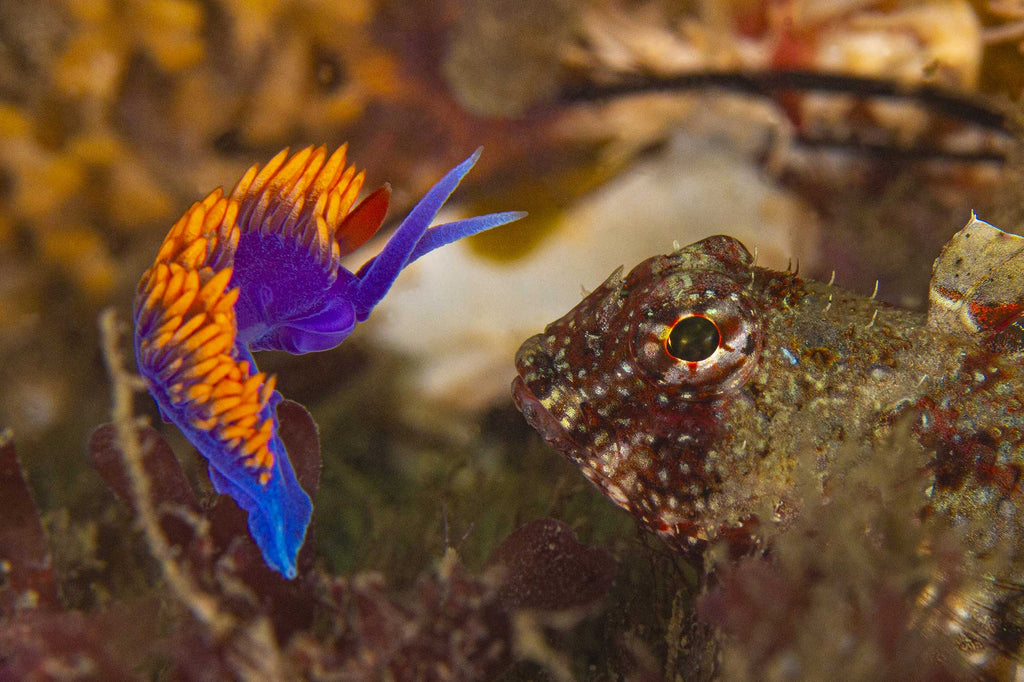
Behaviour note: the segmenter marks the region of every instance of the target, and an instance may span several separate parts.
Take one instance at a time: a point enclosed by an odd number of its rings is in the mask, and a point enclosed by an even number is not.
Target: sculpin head
[[[923,316],[878,307],[875,301],[785,273],[755,267],[750,253],[735,239],[718,235],[640,264],[625,277],[617,271],[573,310],[524,343],[517,353],[513,398],[530,424],[552,445],[572,461],[604,494],[684,552],[696,552],[717,538],[752,538],[759,523],[783,522],[795,505],[793,482],[798,453],[813,449],[814,476],[825,479],[830,461],[844,441],[870,435],[882,419],[916,400],[924,376],[944,370],[928,334],[922,332]]]

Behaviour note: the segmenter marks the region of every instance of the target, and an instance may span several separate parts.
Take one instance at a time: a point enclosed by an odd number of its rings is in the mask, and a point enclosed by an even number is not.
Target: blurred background
[[[265,355],[260,369],[278,373],[281,392],[309,407],[320,426],[326,466],[316,519],[323,559],[338,570],[373,567],[412,572],[460,536],[465,556],[478,559],[519,520],[565,507],[565,495],[591,495],[582,479],[534,440],[508,400],[515,348],[567,310],[614,269],[715,233],[732,233],[757,252],[759,263],[837,282],[892,303],[923,310],[931,261],[972,210],[1009,231],[1020,226],[1019,96],[1024,83],[1024,4],[1010,0],[444,0],[0,0],[0,427],[11,427],[23,466],[54,534],[78,538],[77,555],[63,559],[86,587],[107,571],[102,539],[115,505],[82,456],[89,432],[109,417],[109,389],[98,344],[97,314],[110,305],[127,325],[135,286],[173,221],[215,186],[230,188],[250,165],[264,162],[282,148],[349,142],[349,159],[367,172],[368,190],[390,181],[395,196],[383,236],[434,181],[481,144],[484,156],[453,198],[448,214],[526,209],[530,218],[436,252],[407,270],[373,317],[338,349],[312,356]],[[182,438],[164,425],[164,432],[200,486],[204,468]],[[598,499],[611,539],[631,524]],[[138,410],[160,424],[149,396],[138,396]],[[355,267],[379,249],[379,239],[351,257]],[[594,518],[579,511],[576,528]]]

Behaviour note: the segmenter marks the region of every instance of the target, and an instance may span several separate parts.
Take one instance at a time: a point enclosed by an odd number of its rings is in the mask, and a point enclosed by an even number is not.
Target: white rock
[[[521,342],[570,310],[587,291],[597,286],[621,263],[628,270],[646,257],[672,251],[674,241],[681,246],[714,234],[728,233],[758,252],[758,264],[784,269],[790,260],[811,266],[817,255],[817,226],[809,211],[771,185],[747,158],[682,135],[659,157],[646,159],[566,213],[563,226],[526,257],[510,263],[496,263],[479,256],[461,242],[442,248],[409,267],[373,314],[364,332],[416,359],[419,369],[413,388],[444,409],[474,409],[506,395],[514,373],[514,355]]]

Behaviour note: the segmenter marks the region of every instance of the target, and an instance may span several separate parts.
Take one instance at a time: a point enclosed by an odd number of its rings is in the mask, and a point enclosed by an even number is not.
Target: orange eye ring
[[[635,321],[630,343],[633,359],[647,380],[668,395],[684,400],[708,400],[736,391],[746,383],[758,362],[763,341],[762,322],[743,286],[725,273],[710,271],[689,271],[662,282],[645,294],[649,302],[643,314]]]

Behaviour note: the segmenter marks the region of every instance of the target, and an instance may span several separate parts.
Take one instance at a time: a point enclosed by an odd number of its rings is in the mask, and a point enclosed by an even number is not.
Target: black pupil
[[[719,331],[714,322],[706,317],[696,315],[679,320],[670,332],[667,345],[668,352],[673,356],[681,360],[691,362],[697,362],[707,359],[718,349],[721,339]]]

